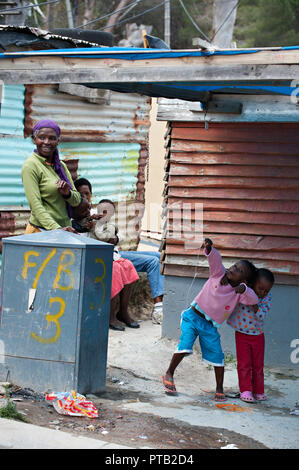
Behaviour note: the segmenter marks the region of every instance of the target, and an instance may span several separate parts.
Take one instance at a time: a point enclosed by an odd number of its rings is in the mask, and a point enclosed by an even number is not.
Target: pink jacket
[[[238,303],[241,303],[247,305],[254,305],[258,303],[258,298],[254,291],[246,285],[246,291],[242,294],[236,294],[234,288],[229,284],[224,286],[219,283],[225,274],[226,270],[222,263],[222,258],[219,252],[213,247],[212,248],[210,254],[204,253],[208,258],[210,271],[210,277],[194,300],[198,305],[208,316],[219,324],[222,324],[231,314]]]

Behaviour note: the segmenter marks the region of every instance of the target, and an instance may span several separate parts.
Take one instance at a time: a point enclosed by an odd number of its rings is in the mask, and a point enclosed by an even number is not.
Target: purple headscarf
[[[53,164],[55,172],[56,172],[60,179],[66,181],[72,191],[72,185],[66,175],[62,165],[60,161],[58,149],[56,148],[53,155]],[[33,136],[35,132],[36,131],[43,128],[49,128],[54,129],[57,134],[58,137],[60,137],[61,132],[60,128],[57,123],[51,120],[46,119],[40,121],[36,123],[33,129]],[[70,206],[67,202],[66,204],[67,206],[67,211],[70,218],[71,216],[71,210]],[[38,149],[34,149],[35,153]]]

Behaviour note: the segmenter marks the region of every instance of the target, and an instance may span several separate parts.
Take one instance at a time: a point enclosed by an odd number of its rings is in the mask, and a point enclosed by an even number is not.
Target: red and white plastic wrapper
[[[67,392],[51,393],[45,396],[46,401],[52,402],[53,406],[58,413],[63,415],[76,416],[85,416],[91,418],[98,418],[98,410],[92,402],[87,400],[84,396],[79,394],[72,390],[71,392]]]

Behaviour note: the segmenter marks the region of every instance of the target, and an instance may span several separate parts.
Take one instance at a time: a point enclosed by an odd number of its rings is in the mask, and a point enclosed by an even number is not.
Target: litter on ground
[[[86,416],[90,418],[98,418],[98,410],[91,401],[86,400],[85,396],[78,394],[73,390],[70,392],[63,392],[47,394],[45,400],[52,402],[53,406],[58,413],[63,415],[76,416]]]

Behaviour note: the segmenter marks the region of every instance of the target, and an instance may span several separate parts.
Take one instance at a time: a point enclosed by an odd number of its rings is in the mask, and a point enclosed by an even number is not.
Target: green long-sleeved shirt
[[[67,213],[66,202],[74,207],[78,206],[81,200],[80,194],[75,188],[70,173],[63,161],[61,162],[67,177],[72,185],[73,189],[69,198],[64,198],[58,191],[56,183],[59,178],[53,167],[46,164],[46,159],[34,152],[24,163],[22,169],[22,179],[26,195],[31,211],[30,222],[33,224],[46,230],[53,230],[71,225],[71,221]]]

